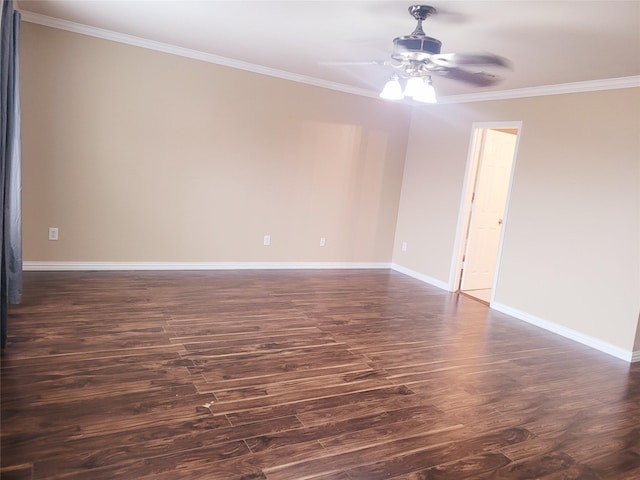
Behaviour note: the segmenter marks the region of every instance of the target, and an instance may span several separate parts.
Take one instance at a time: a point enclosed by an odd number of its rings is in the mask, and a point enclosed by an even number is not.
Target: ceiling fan
[[[441,41],[426,35],[422,27],[422,22],[428,17],[436,13],[436,8],[426,5],[413,5],[407,10],[417,21],[417,26],[411,34],[398,37],[393,40],[393,50],[390,60],[383,63],[394,68],[395,72],[393,77],[385,86],[380,97],[391,100],[397,100],[407,97],[426,103],[436,103],[436,98],[431,79],[431,74],[435,74],[481,87],[493,85],[499,81],[500,77],[482,70],[474,70],[469,67],[481,66],[507,68],[511,65],[505,58],[492,54],[473,54],[441,53]],[[400,83],[400,78],[406,79],[406,86],[404,91]]]

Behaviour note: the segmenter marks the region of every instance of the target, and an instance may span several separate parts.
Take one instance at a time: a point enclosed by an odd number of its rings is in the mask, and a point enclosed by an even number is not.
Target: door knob
[[[503,219],[499,219],[498,222],[499,226],[500,225],[503,223]]]

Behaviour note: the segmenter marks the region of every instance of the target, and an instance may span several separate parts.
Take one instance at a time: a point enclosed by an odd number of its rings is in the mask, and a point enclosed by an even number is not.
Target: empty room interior
[[[22,301],[8,305],[6,344],[1,357],[0,477],[8,479],[416,480],[421,479],[640,479],[640,1],[552,2],[435,2],[412,10],[413,2],[3,1],[3,70],[8,29],[15,34],[20,133]],[[437,100],[403,92],[398,100],[379,98],[384,86],[417,79],[436,92]],[[3,244],[3,300],[8,218],[5,200]]]

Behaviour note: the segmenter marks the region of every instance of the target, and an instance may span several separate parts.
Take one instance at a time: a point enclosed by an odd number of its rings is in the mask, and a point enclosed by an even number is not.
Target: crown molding
[[[587,92],[640,87],[640,76],[625,77],[568,83],[524,88],[496,91],[442,97],[438,99],[438,103],[466,103],[482,101],[499,100],[522,98],[563,94]]]
[[[379,99],[378,92],[298,74],[195,50],[142,38],[43,15],[24,10],[20,10],[23,21],[103,39],[189,58],[273,77],[356,95]],[[438,97],[438,104],[464,103],[522,98],[540,96],[627,88],[640,87],[640,76],[625,77],[525,88]],[[434,105],[419,105],[428,108]]]
[[[352,94],[378,98],[377,92],[329,81],[263,66],[187,48],[164,43],[130,35],[47,16],[27,11],[21,10],[22,20],[28,22],[107,40],[171,54],[229,67],[278,78],[339,91]]]

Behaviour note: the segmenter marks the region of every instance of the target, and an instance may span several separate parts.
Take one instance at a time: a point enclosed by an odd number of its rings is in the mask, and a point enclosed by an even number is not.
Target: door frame
[[[508,220],[508,216],[513,180],[516,169],[517,158],[523,127],[523,121],[500,121],[496,122],[476,122],[472,123],[465,173],[461,197],[449,279],[448,289],[452,292],[458,291],[460,283],[469,224],[471,213],[472,194],[475,188],[476,177],[479,161],[479,155],[482,144],[482,131],[489,129],[517,129],[518,131],[511,170],[508,183],[505,209],[499,243],[495,274],[493,281],[490,304],[494,301],[496,285],[499,277],[504,237]]]

